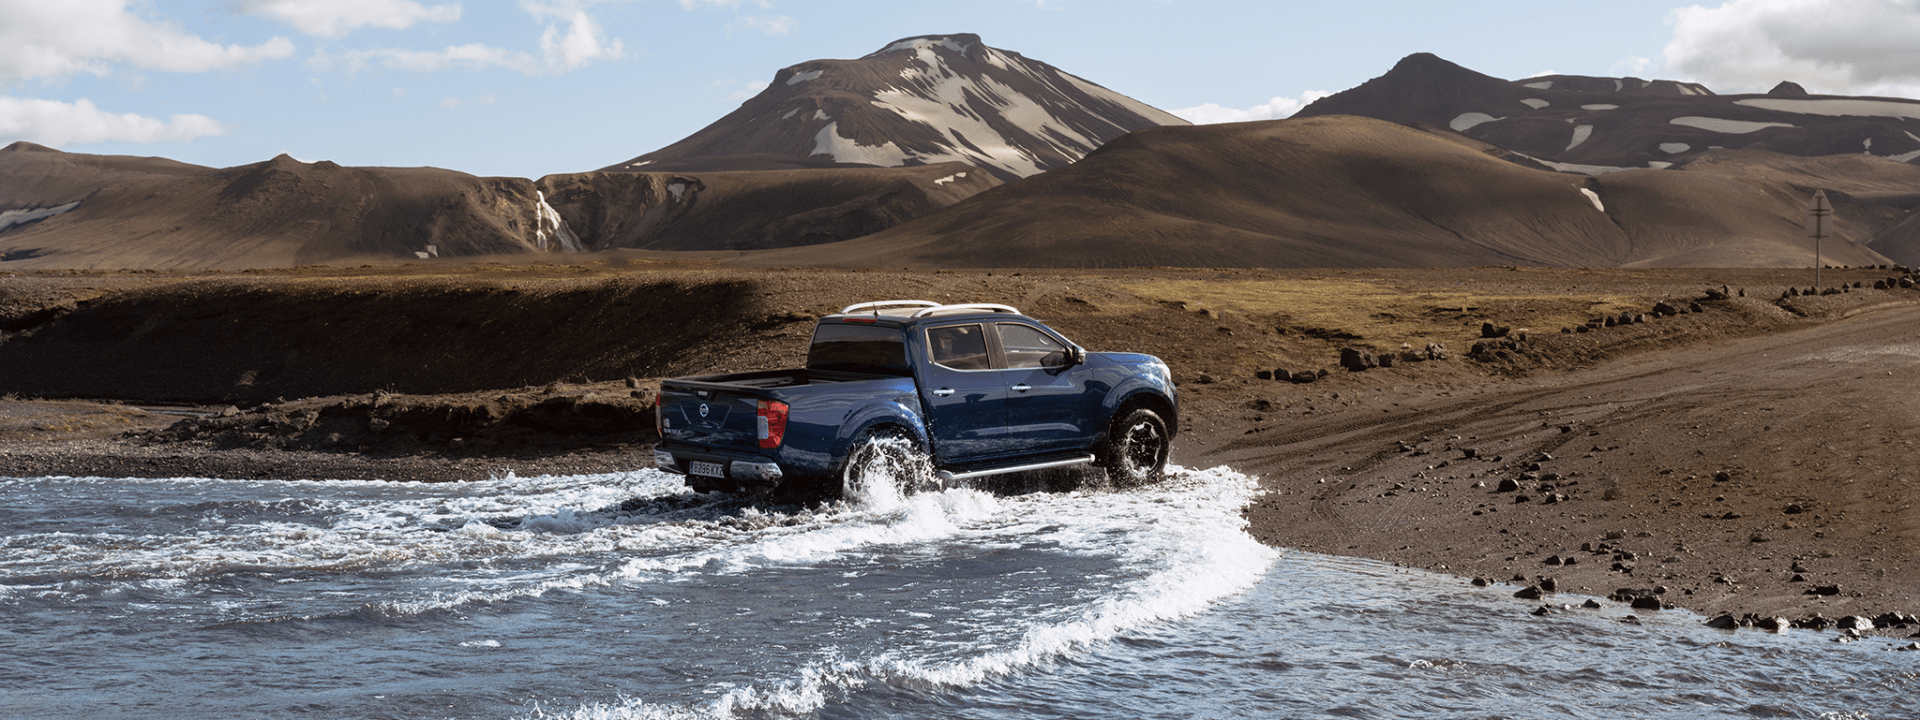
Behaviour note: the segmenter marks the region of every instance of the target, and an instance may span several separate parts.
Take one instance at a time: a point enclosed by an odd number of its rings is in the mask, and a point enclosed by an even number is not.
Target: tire
[[[891,429],[879,429],[867,433],[853,443],[841,475],[841,496],[853,502],[879,502],[889,498],[897,499],[923,490],[937,489],[939,484],[935,477],[930,459],[915,440],[904,432]]]
[[[1155,411],[1144,408],[1133,408],[1112,425],[1108,436],[1102,445],[1099,460],[1112,483],[1121,487],[1153,483],[1162,479],[1169,452],[1171,439],[1164,421]]]

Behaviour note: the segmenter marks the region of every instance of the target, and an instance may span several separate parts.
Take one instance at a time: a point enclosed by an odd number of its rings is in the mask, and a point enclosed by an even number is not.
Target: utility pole
[[[1807,207],[1807,220],[1806,224],[1807,234],[1815,240],[1816,253],[1815,262],[1814,288],[1816,292],[1820,289],[1821,253],[1821,240],[1831,235],[1833,209],[1823,190],[1817,188]]]

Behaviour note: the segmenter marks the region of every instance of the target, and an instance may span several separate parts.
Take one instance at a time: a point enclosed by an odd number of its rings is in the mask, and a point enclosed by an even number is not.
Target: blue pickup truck
[[[992,304],[947,305],[918,299],[855,304],[817,321],[805,368],[682,378],[663,381],[657,401],[656,467],[683,475],[694,491],[767,493],[814,499],[837,494],[848,479],[881,462],[899,463],[901,449],[917,457],[941,485],[1001,474],[1097,463],[1119,485],[1158,481],[1178,426],[1178,400],[1167,365],[1149,354],[1089,353],[1050,328],[1008,306]]]

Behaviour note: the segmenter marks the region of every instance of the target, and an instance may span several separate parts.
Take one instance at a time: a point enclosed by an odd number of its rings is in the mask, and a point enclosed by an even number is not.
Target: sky
[[[1920,96],[1920,0],[1734,0],[1717,4],[1624,0],[1595,3],[1519,1],[1061,0],[531,0],[486,3],[446,0],[0,0],[0,147],[22,139],[72,152],[165,157],[215,168],[245,165],[282,154],[355,166],[434,166],[480,175],[529,177],[595,170],[670,144],[713,122],[766,86],[779,69],[813,59],[862,57],[904,37],[965,32],[1198,123],[1285,118],[1313,99],[1378,77],[1409,53],[1428,52],[1488,75],[1512,80],[1551,73],[1696,81],[1721,94],[1763,91],[1789,79],[1817,94]]]

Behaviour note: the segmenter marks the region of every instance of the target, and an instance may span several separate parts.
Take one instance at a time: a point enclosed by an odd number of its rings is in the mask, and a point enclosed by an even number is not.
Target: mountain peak
[[[984,47],[979,35],[968,33],[916,36],[898,40],[862,58],[869,59],[886,56],[892,54],[909,53],[916,56],[924,52],[936,52],[943,49],[968,57],[977,48]]]
[[[4,148],[0,148],[0,152],[32,152],[61,153],[61,151],[42,145],[26,141],[18,141],[8,145]]]
[[[1451,117],[1483,107],[1519,103],[1519,93],[1506,81],[1471,70],[1424,51],[1405,56],[1388,72],[1357,87],[1319,100],[1302,109],[1295,117],[1339,114],[1360,115],[1404,123],[1427,120],[1435,116]]]
[[[738,167],[742,159],[819,166],[914,166],[953,162],[969,163],[1008,181],[1072,163],[1111,139],[1143,128],[1187,123],[1179,118],[1020,54],[987,46],[975,34],[908,36],[856,60],[812,60],[781,69],[766,89],[714,124],[676,143],[604,170],[693,172]]]

